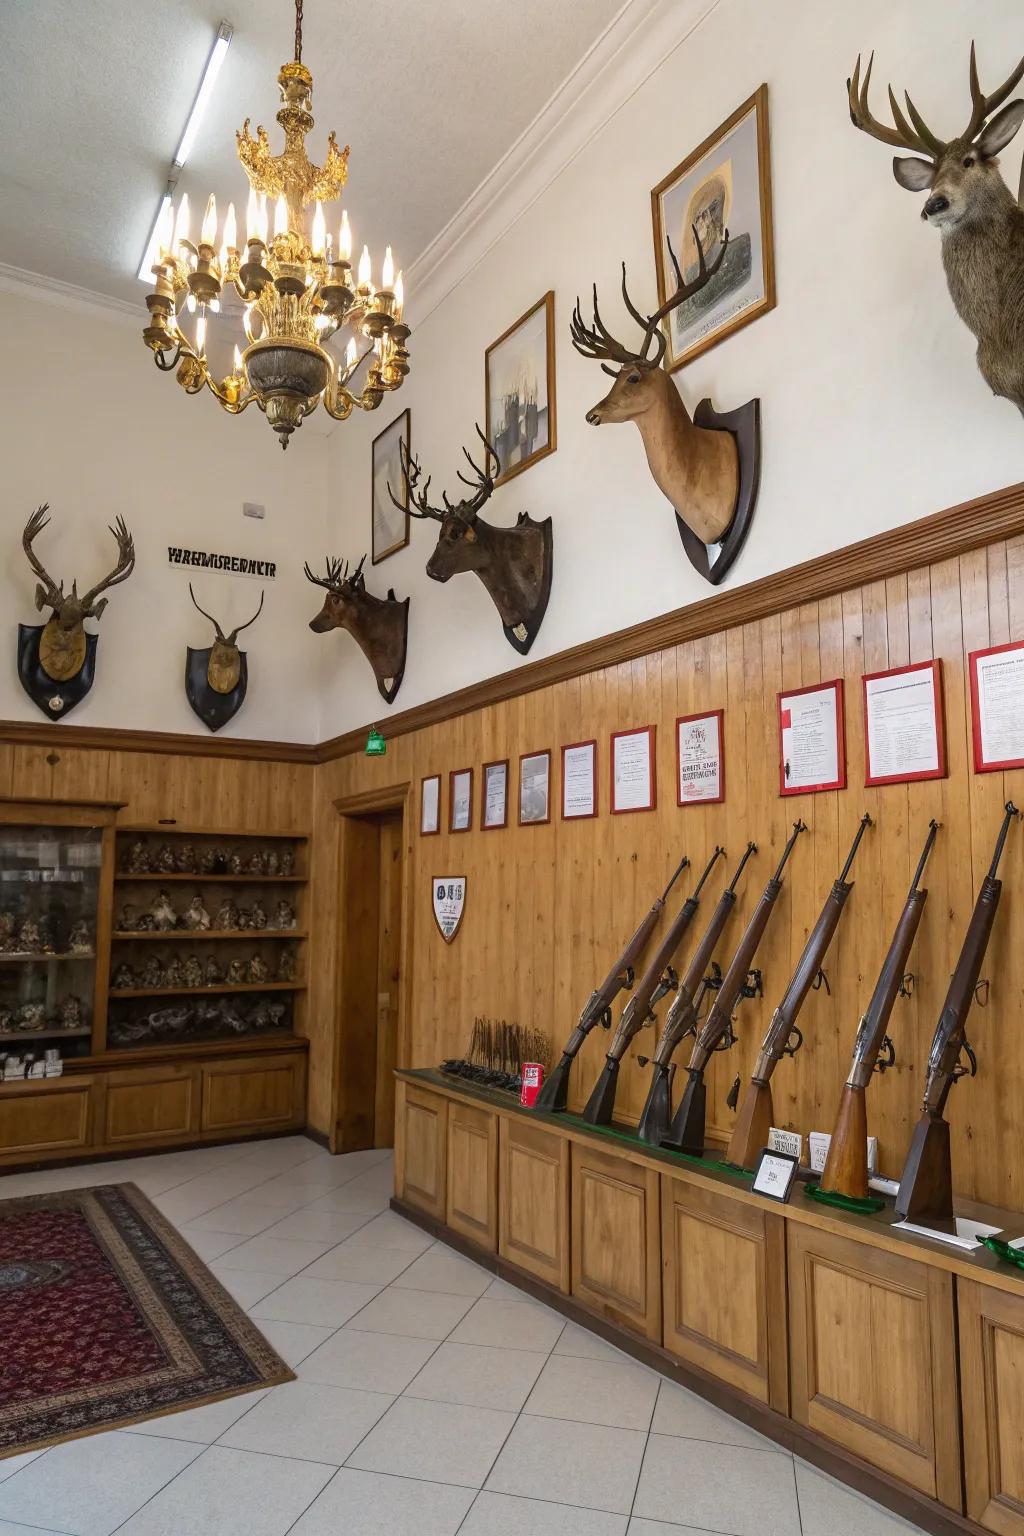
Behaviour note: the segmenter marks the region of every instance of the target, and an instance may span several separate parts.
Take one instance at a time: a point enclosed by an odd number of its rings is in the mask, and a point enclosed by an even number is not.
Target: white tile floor
[[[131,1179],[169,1216],[298,1374],[296,1382],[0,1462],[0,1536],[449,1536],[845,1536],[913,1536],[911,1527],[499,1280],[387,1210],[391,1189],[391,1155],[371,1151],[334,1159],[306,1138],[292,1138],[2,1178],[0,1196]]]

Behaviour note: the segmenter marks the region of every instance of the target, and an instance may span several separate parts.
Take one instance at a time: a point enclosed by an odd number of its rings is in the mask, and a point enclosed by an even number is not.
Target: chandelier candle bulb
[[[390,291],[393,287],[395,272],[392,250],[389,244],[386,248],[385,256],[382,267],[382,289]]]
[[[174,253],[181,257],[181,247],[188,244],[189,238],[190,215],[188,195],[186,191],[182,196],[175,221],[173,241]]]
[[[361,290],[369,290],[371,286],[372,268],[368,247],[365,243],[358,263],[357,276],[358,285]]]
[[[396,321],[401,321],[404,310],[404,305],[405,297],[404,293],[403,274],[399,270],[394,286],[394,296],[395,300],[394,315]]]
[[[338,244],[339,260],[347,264],[351,261],[352,250],[352,237],[347,210],[342,210]]]
[[[322,205],[318,201],[314,213],[312,231],[312,253],[314,258],[323,256],[326,245],[326,223]],[[314,274],[310,273],[310,279],[312,280]]]
[[[275,207],[274,233],[275,237],[288,235],[288,204],[282,193],[278,198]]]
[[[200,244],[208,246],[212,249],[216,245],[217,223],[217,216],[215,195],[211,193],[208,199],[201,228]]]

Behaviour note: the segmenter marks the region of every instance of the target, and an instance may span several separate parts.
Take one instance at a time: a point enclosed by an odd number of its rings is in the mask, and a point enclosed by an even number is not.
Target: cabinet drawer
[[[568,1294],[570,1286],[569,1197],[570,1144],[568,1139],[518,1119],[502,1116],[500,1126],[499,1180],[500,1254],[511,1263]]]
[[[90,1136],[92,1079],[76,1078],[53,1084],[32,1082],[5,1085],[0,1093],[0,1155],[10,1155],[80,1150],[89,1146]]]
[[[105,1140],[111,1147],[136,1142],[146,1143],[185,1139],[198,1131],[198,1073],[193,1069],[170,1067],[162,1070],[116,1072],[109,1076],[106,1087]]]
[[[305,1056],[296,1054],[233,1059],[202,1065],[201,1131],[208,1134],[224,1134],[241,1130],[280,1129],[304,1123]]]
[[[400,1083],[396,1106],[395,1184],[397,1198],[442,1222],[446,1219],[447,1197],[447,1140],[448,1100],[410,1085]]]

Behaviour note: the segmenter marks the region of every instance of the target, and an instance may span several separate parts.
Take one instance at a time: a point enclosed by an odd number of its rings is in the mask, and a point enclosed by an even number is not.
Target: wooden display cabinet
[[[660,1201],[658,1173],[650,1168],[604,1152],[582,1142],[574,1142],[571,1155],[571,1278],[573,1296],[609,1320],[659,1343],[661,1338]]]
[[[957,1291],[967,1515],[999,1536],[1018,1536],[1024,1529],[1024,1293],[1019,1295],[959,1277]]]
[[[448,1099],[399,1080],[396,1095],[395,1153],[395,1188],[402,1201],[440,1222],[445,1220],[447,1209],[447,1149]]]
[[[458,1233],[473,1240],[489,1252],[496,1252],[498,1240],[498,1127],[496,1117],[487,1111],[462,1103],[451,1103],[448,1116],[447,1178],[447,1224]]]
[[[529,1274],[568,1294],[571,1282],[569,1217],[570,1145],[568,1138],[526,1121],[501,1116],[499,1130],[499,1252],[503,1258]]]

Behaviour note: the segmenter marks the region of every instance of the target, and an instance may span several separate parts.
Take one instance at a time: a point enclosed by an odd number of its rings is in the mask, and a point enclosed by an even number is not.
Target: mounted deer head
[[[673,311],[705,287],[719,270],[729,245],[727,230],[715,260],[709,265],[696,227],[692,228],[699,260],[695,277],[686,281],[670,241],[668,246],[677,288],[655,312],[645,316],[629,298],[623,261],[621,292],[627,311],[643,331],[639,347],[631,348],[614,338],[599,313],[596,284],[593,289],[593,324],[585,325],[578,297],[571,324],[572,344],[581,355],[597,360],[615,381],[609,393],[586,414],[589,424],[635,421],[639,428],[653,478],[676,510],[686,551],[697,568],[713,582],[726,572],[719,561],[712,570],[704,547],[722,542],[738,518],[741,502],[741,462],[733,429],[695,424],[663,364],[668,341],[660,323]],[[746,509],[741,536],[745,535],[754,500]],[[715,416],[708,406],[700,407],[710,419]],[[738,553],[740,538],[727,563]],[[752,493],[756,499],[756,473]]]
[[[229,694],[238,685],[241,671],[241,653],[236,643],[238,634],[254,623],[261,613],[265,597],[265,590],[262,594],[256,611],[250,620],[238,626],[226,637],[217,620],[199,606],[190,582],[189,593],[195,607],[215,628],[215,640],[209,651],[209,659],[207,665],[207,680],[211,688],[218,694]]]
[[[418,459],[409,455],[405,445],[401,444],[402,466],[409,490],[409,507],[398,500],[388,484],[392,501],[404,512],[422,520],[433,519],[441,524],[436,546],[425,568],[429,577],[443,583],[456,573],[471,571],[478,575],[498,610],[506,637],[521,654],[527,654],[539,629],[550,594],[553,542],[550,518],[537,523],[525,512],[520,513],[515,527],[505,529],[487,522],[478,514],[493,492],[500,465],[496,452],[477,425],[476,431],[484,447],[484,463],[480,467],[463,447],[463,453],[473,473],[472,480],[459,470],[458,477],[473,493],[453,504],[443,491],[441,508],[429,503],[430,476],[419,489],[422,470]]]
[[[382,697],[390,704],[394,700],[402,681],[406,662],[409,598],[398,601],[392,588],[383,601],[366,591],[363,569],[365,554],[350,576],[347,561],[326,557],[325,576],[316,576],[307,563],[304,568],[307,580],[326,589],[328,595],[319,614],[310,621],[309,628],[318,634],[340,627],[350,632],[370,662]]]
[[[112,571],[95,586],[79,597],[75,580],[70,593],[65,594],[63,580],[58,586],[49,575],[34,551],[34,540],[48,524],[48,505],[43,505],[29,518],[23,533],[23,548],[31,568],[38,579],[35,595],[36,610],[49,607],[52,611],[39,639],[39,662],[45,674],[55,681],[68,681],[80,672],[86,659],[87,639],[83,626],[85,619],[100,620],[109,600],[99,594],[127,579],[134,569],[135,557],[133,540],[122,519],[118,518],[109,530],[117,542],[118,560]]]
[[[873,117],[868,102],[873,53],[862,78],[860,56],[847,86],[852,124],[885,144],[915,153],[893,158],[893,175],[904,189],[929,192],[920,217],[941,231],[944,270],[955,308],[978,340],[977,363],[993,392],[1012,401],[1024,413],[1024,213],[999,172],[997,156],[1024,123],[1024,99],[1005,102],[1024,75],[1024,58],[999,88],[986,96],[980,87],[973,41],[969,69],[971,112],[966,128],[952,140],[942,140],[930,129],[906,92],[904,114],[890,85],[888,95],[894,123],[890,126]]]

